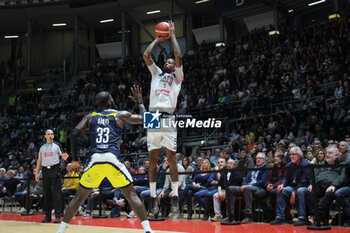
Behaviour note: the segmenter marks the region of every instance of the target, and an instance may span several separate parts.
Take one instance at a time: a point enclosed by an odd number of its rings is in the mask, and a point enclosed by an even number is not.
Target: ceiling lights
[[[162,12],[159,10],[156,10],[147,12],[145,13],[149,15],[152,14],[156,14]]]
[[[55,27],[66,26],[66,23],[55,23],[51,25]]]
[[[312,6],[322,3],[326,2],[326,0],[318,0],[320,1],[316,1],[308,4],[308,6]]]
[[[199,0],[195,2],[195,4],[199,4],[207,2],[209,2],[209,0]]]
[[[106,19],[104,20],[100,20],[100,23],[105,23],[112,22],[115,20],[113,19]]]
[[[7,35],[3,37],[6,39],[13,39],[18,38],[18,35]]]

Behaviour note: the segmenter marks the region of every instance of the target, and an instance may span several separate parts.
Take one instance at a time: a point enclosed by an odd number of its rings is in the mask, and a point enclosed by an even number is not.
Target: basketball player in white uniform
[[[149,111],[158,111],[164,114],[173,114],[176,108],[177,100],[183,79],[182,61],[180,47],[175,36],[175,29],[173,21],[169,21],[169,37],[158,37],[148,46],[143,55],[143,58],[151,73],[152,77],[150,95],[150,102]],[[156,191],[157,167],[160,150],[163,146],[165,148],[169,166],[172,188],[173,205],[171,211],[174,212],[178,212],[178,207],[177,203],[178,197],[178,173],[176,155],[176,150],[177,134],[176,129],[170,129],[165,131],[163,127],[158,133],[157,130],[148,130],[147,137],[148,150],[150,155],[150,160],[149,175],[151,203],[152,207],[150,211],[154,214],[158,213],[159,209],[156,203]],[[175,61],[172,59],[167,59],[162,70],[156,65],[151,57],[152,52],[155,46],[160,42],[167,40],[170,39],[174,51]],[[171,116],[169,120],[174,120],[175,116]]]

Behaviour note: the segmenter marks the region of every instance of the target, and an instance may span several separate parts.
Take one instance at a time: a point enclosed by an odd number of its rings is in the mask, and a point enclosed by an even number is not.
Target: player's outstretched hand
[[[71,169],[76,172],[79,172],[81,167],[81,165],[79,161],[73,161],[71,164]]]
[[[132,86],[134,87],[131,87],[132,96],[131,94],[129,97],[133,102],[138,102],[136,101],[142,100],[142,88],[140,86],[136,85]]]
[[[175,35],[175,29],[174,22],[171,20],[168,21],[169,27],[169,31],[170,35]]]

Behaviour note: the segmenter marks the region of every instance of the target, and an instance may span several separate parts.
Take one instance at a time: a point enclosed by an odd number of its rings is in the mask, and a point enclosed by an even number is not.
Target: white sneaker
[[[133,210],[126,216],[129,218],[137,218],[137,217]]]
[[[96,191],[92,193],[91,196],[91,197],[95,198],[99,196],[100,192],[98,191]]]
[[[90,217],[91,215],[91,213],[85,212],[83,216],[84,217]]]
[[[17,212],[21,213],[25,213],[26,211],[27,210],[23,207]]]
[[[125,207],[125,199],[121,199],[123,198],[119,199],[115,198],[114,199],[117,205],[119,205],[121,207]]]

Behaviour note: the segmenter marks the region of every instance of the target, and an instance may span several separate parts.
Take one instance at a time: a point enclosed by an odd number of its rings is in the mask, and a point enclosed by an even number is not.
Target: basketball
[[[169,35],[169,24],[166,22],[162,22],[158,23],[155,29],[155,32],[157,36],[162,37],[168,37]]]

